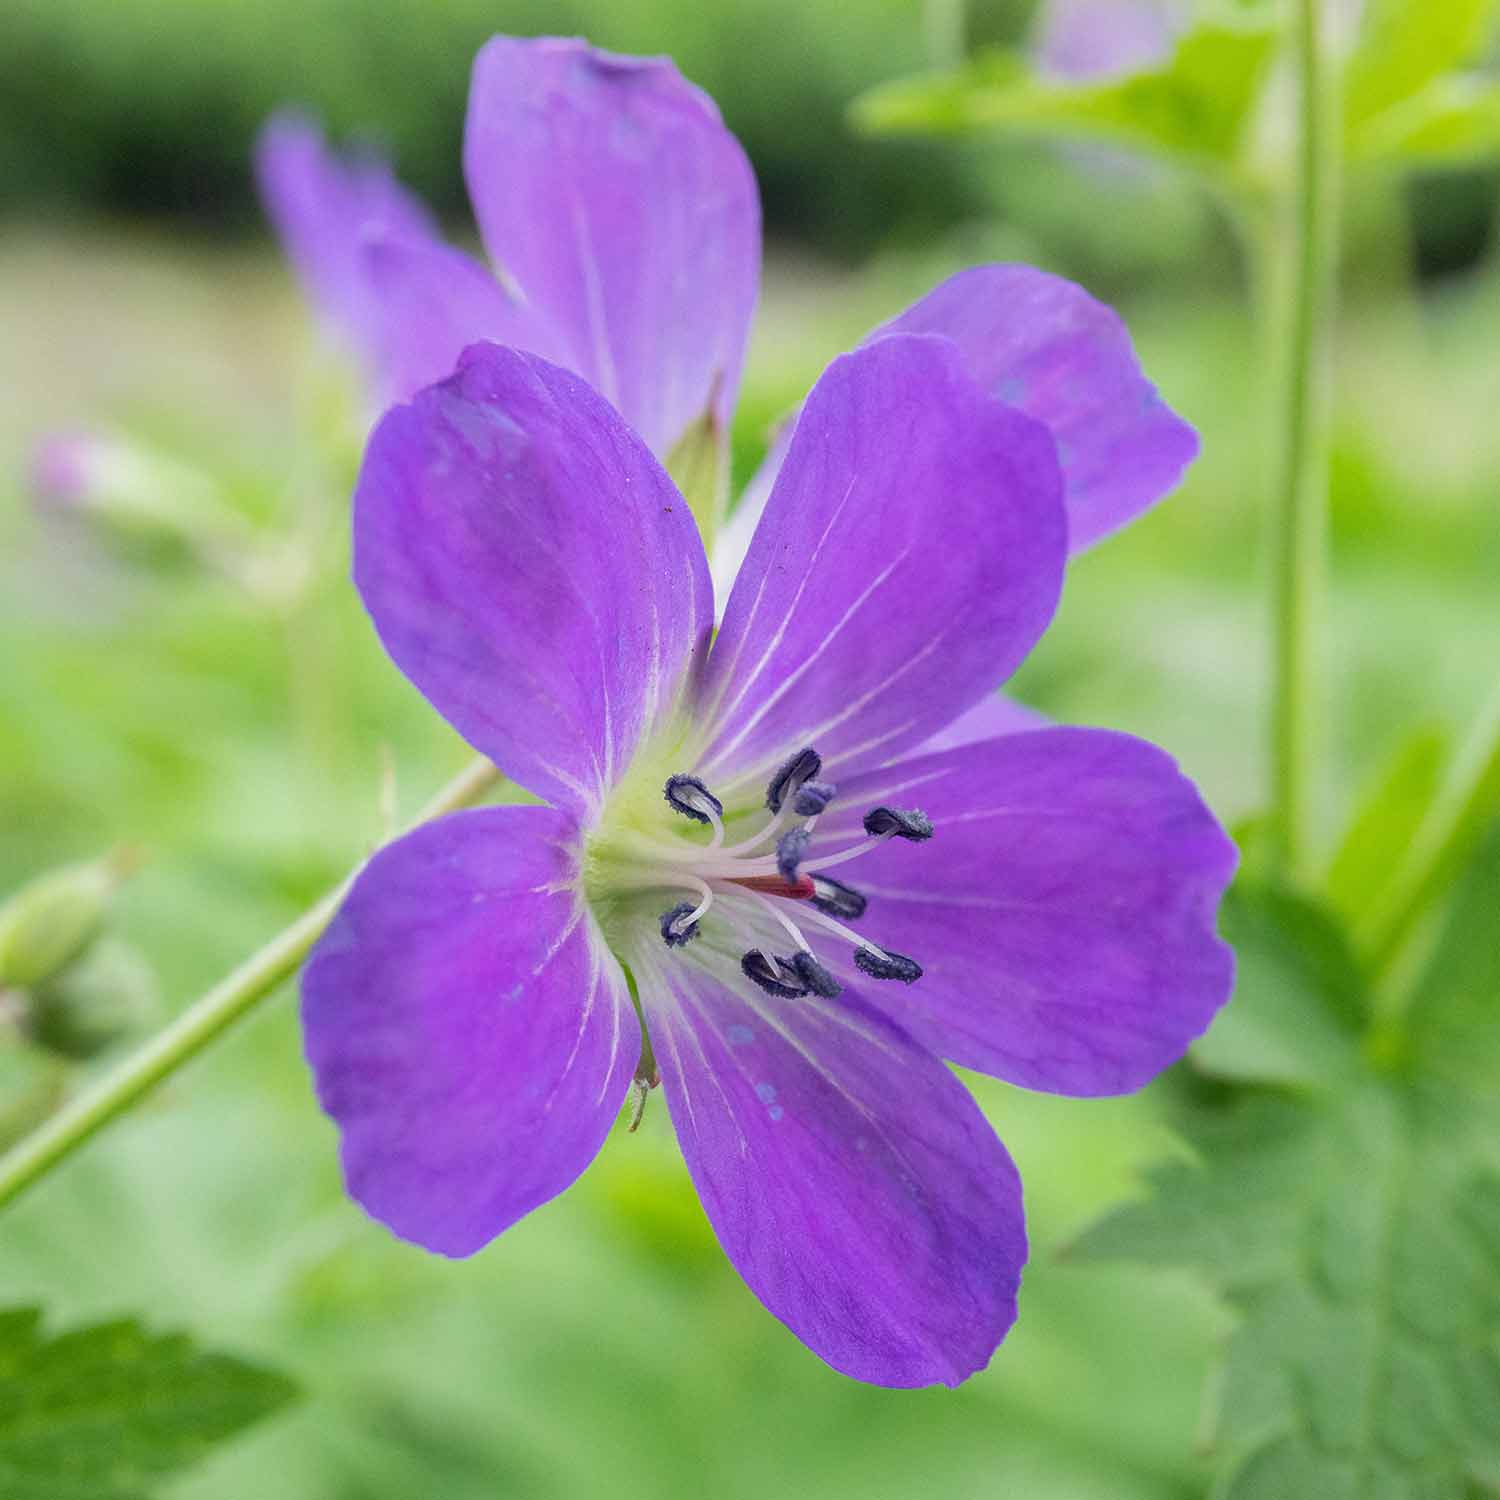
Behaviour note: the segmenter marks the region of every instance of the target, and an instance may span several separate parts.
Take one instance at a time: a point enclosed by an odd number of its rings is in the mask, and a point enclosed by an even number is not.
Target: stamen
[[[822,765],[821,758],[814,749],[808,747],[799,751],[787,760],[772,777],[768,785],[766,795],[766,805],[771,812],[780,813],[785,798],[796,793],[797,788],[818,776]]]
[[[807,990],[824,998],[834,998],[842,992],[842,988],[826,968],[821,965],[810,951],[803,949],[791,956],[792,967]]]
[[[923,970],[917,962],[903,955],[878,950],[870,946],[861,946],[855,950],[854,958],[856,966],[863,972],[877,979],[895,979],[910,984],[922,976]]]
[[[830,877],[821,875],[811,879],[814,891],[810,903],[817,909],[834,917],[855,921],[864,914],[868,903],[864,895],[848,885]]]
[[[664,788],[664,797],[673,810],[693,820],[706,824],[718,823],[722,819],[723,805],[698,777],[686,774],[669,776]]]
[[[681,947],[699,935],[695,914],[696,908],[690,902],[683,902],[660,914],[660,934],[668,947]]]
[[[804,873],[811,874],[823,871],[861,856],[897,835],[893,831],[863,841],[849,848],[832,855],[821,856],[814,860],[806,862]]]
[[[796,998],[806,993],[806,988],[802,985],[790,960],[785,960],[769,955],[758,949],[751,949],[742,956],[741,963],[742,972],[768,994],[781,998]]]
[[[924,841],[933,835],[933,826],[927,815],[919,810],[898,810],[883,806],[879,806],[866,813],[863,824],[866,833],[872,836],[895,836],[912,841]]]
[[[797,815],[804,817],[816,817],[824,811],[836,794],[836,787],[828,782],[809,780],[798,788],[793,799],[793,808]]]
[[[796,881],[800,864],[805,855],[811,837],[805,828],[797,828],[786,833],[778,840],[776,848],[776,860],[777,868],[783,879],[789,883]]]

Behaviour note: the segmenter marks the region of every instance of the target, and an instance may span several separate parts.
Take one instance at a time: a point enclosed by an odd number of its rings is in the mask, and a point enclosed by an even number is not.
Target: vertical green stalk
[[[1330,343],[1337,247],[1340,128],[1333,69],[1325,59],[1319,0],[1294,0],[1293,53],[1298,83],[1298,123],[1294,169],[1289,187],[1290,263],[1280,282],[1278,329],[1281,340],[1274,479],[1272,704],[1270,726],[1271,775],[1270,854],[1273,874],[1295,881],[1307,858],[1310,783],[1316,747],[1317,637],[1325,561]]]

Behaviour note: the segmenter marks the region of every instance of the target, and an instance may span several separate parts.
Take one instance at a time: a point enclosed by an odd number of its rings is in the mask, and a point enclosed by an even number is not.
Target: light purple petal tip
[[[1019,1177],[1007,1153],[967,1092],[948,1070],[849,990],[830,1003],[811,995],[765,1006],[698,972],[679,971],[673,993],[642,987],[670,1112],[694,1183],[724,1250],[758,1299],[816,1354],[846,1376],[884,1386],[957,1385],[986,1364],[1012,1323],[1026,1246]]]
[[[1042,71],[1072,82],[1094,81],[1155,68],[1170,59],[1177,39],[1191,19],[1188,6],[1179,0],[1046,0],[1039,15],[1040,23],[1034,49],[1037,65]]]
[[[1168,408],[1141,370],[1124,323],[1113,311],[1070,281],[1024,265],[990,264],[957,273],[871,337],[899,332],[941,335],[956,342],[972,375],[994,395],[1044,424],[1053,434],[1065,482],[1071,550],[1077,552],[1127,523],[1168,493],[1198,452],[1197,434]]]
[[[875,802],[922,808],[936,828],[921,845],[885,844],[837,871],[869,899],[860,930],[922,964],[924,977],[899,994],[901,1021],[919,1041],[951,1060],[1029,1088],[1082,1096],[1132,1092],[1180,1057],[1231,994],[1234,956],[1214,931],[1217,908],[1237,862],[1235,847],[1169,756],[1141,740],[1104,730],[1051,727],[923,756],[841,783],[839,804],[820,820],[812,856],[857,837],[859,811]]]
[[[354,574],[359,591],[393,660],[456,729],[521,784],[560,807],[595,812],[647,731],[675,704],[712,628],[712,596],[702,544],[689,509],[658,464],[612,408],[581,379],[531,354],[484,343],[466,351],[454,376],[386,414],[370,439],[355,495]]]
[[[949,340],[894,336],[834,360],[809,397],[725,612],[703,689],[708,744],[697,770],[714,784],[762,780],[792,746],[816,745],[833,780],[888,759],[940,729],[1010,674],[1041,635],[1057,603],[1066,545],[1060,478],[1050,436],[1030,418],[994,400],[970,377]]]
[[[348,1190],[367,1211],[402,1237],[449,1256],[467,1256],[569,1185],[593,1159],[616,1117],[640,1055],[640,1031],[622,971],[593,929],[576,887],[576,824],[552,809],[525,807],[464,812],[429,824],[379,852],[362,873],[306,966],[301,987],[305,1043],[321,1103],[338,1125]]]
[[[95,434],[82,429],[49,433],[34,444],[29,463],[29,489],[40,507],[57,511],[74,510],[86,502],[96,482],[97,457],[103,441]]]
[[[706,95],[684,81],[668,60],[616,56],[575,40],[494,38],[480,51],[473,69],[464,156],[469,192],[487,250],[502,279],[561,340],[558,361],[579,372],[616,407],[662,459],[710,406],[724,427],[733,408],[759,276],[759,204],[749,162]]]
[[[340,155],[328,147],[318,126],[298,113],[282,113],[272,117],[257,139],[254,160],[256,179],[263,204],[309,298],[331,332],[363,358],[371,358],[370,335],[380,316],[363,263],[363,246],[371,237],[426,244],[441,243],[426,207],[398,183],[387,164],[369,152]]]

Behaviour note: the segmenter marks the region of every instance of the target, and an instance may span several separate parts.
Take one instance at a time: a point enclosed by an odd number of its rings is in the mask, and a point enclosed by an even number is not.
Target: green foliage
[[[1239,1314],[1218,1396],[1214,1447],[1226,1472],[1219,1494],[1237,1500],[1266,1496],[1462,1496],[1464,1483],[1500,1474],[1494,1419],[1500,1388],[1500,1176],[1475,1144],[1479,1121],[1449,1100],[1374,1081],[1322,1101],[1272,1096],[1240,1099],[1223,1115],[1201,1111],[1186,1128],[1201,1164],[1174,1163],[1154,1174],[1152,1200],[1117,1211],[1082,1239],[1075,1253],[1191,1266],[1206,1273]]]
[[[870,130],[957,134],[989,129],[1093,138],[1139,147],[1203,167],[1221,169],[1235,160],[1274,48],[1275,34],[1269,27],[1205,24],[1185,35],[1172,58],[1161,67],[1102,82],[1070,83],[1040,74],[1021,53],[1002,51],[983,54],[953,75],[916,78],[879,87],[855,104],[856,120]]]
[[[1321,1089],[1348,1074],[1357,1059],[1355,1028],[1363,1002],[1363,983],[1343,929],[1322,907],[1293,894],[1245,886],[1243,882],[1229,894],[1222,913],[1221,930],[1236,952],[1236,987],[1231,1003],[1191,1051],[1194,1062],[1204,1071],[1225,1079],[1282,1084]]]
[[[1330,865],[1326,879],[1329,900],[1347,921],[1354,921],[1384,892],[1401,857],[1405,854],[1439,788],[1449,747],[1447,735],[1432,729],[1420,729],[1403,741],[1362,799]]]
[[[1500,1483],[1500,1111],[1500,960],[1494,941],[1495,911],[1500,908],[1500,835],[1486,844],[1458,896],[1397,1043],[1387,1016],[1361,1064],[1351,1047],[1317,1079],[1312,1063],[1332,1056],[1332,1041],[1307,1016],[1346,1013],[1356,973],[1335,921],[1311,907],[1268,895],[1238,896],[1229,916],[1245,971],[1229,1014],[1246,1001],[1297,1065],[1291,1067],[1243,1020],[1209,1050],[1220,1074],[1317,1087],[1238,1090],[1190,1105],[1180,1129],[1197,1159],[1172,1161],[1150,1173],[1151,1197],[1115,1211],[1085,1233],[1073,1250],[1083,1260],[1119,1258],[1189,1267],[1203,1273],[1238,1315],[1215,1392],[1216,1500],[1285,1500],[1290,1497],[1463,1500],[1470,1487]],[[1246,1045],[1247,1066],[1225,1065],[1237,1039]],[[1267,988],[1283,991],[1274,1011],[1267,1006]]]
[[[1469,62],[1480,49],[1494,6],[1494,0],[1369,0],[1362,18],[1357,46],[1350,60],[1344,84],[1345,119],[1355,128],[1384,111],[1412,99],[1434,81]]]
[[[48,1338],[41,1333],[39,1311],[25,1308],[0,1311],[0,1495],[6,1500],[140,1500],[147,1485],[198,1460],[214,1446],[288,1404],[295,1388],[282,1376],[224,1355],[199,1352],[185,1336],[150,1336],[132,1321],[105,1323]]]
[[[1415,167],[1450,168],[1481,164],[1500,156],[1500,88],[1489,78],[1455,77],[1440,79],[1416,95],[1351,131],[1349,150],[1354,161],[1389,162]]]

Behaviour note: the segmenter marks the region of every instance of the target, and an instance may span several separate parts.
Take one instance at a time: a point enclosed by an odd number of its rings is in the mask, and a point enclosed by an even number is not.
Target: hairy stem
[[[334,915],[357,871],[198,999],[172,1023],[0,1158],[0,1207],[12,1201],[72,1155],[83,1144],[184,1065],[278,988],[297,968]],[[500,773],[485,759],[472,763],[429,802],[412,826],[473,803],[498,782]]]
[[[1324,57],[1320,10],[1323,0],[1295,0],[1294,53],[1300,90],[1295,170],[1291,186],[1290,263],[1280,281],[1283,300],[1279,321],[1282,344],[1277,432],[1273,553],[1273,660],[1272,667],[1270,856],[1274,873],[1295,880],[1306,859],[1309,784],[1315,744],[1316,638],[1323,581],[1328,474],[1327,427],[1330,339],[1337,237],[1339,176],[1337,98]]]

